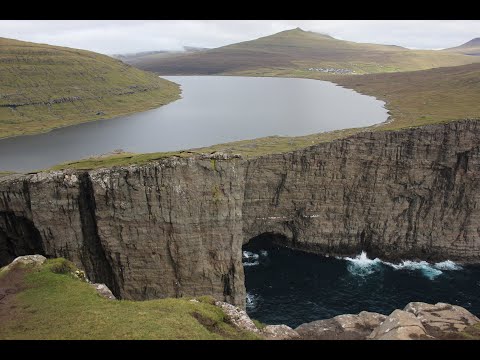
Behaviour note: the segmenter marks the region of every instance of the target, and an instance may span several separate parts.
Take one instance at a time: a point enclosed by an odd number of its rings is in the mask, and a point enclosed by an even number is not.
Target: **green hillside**
[[[72,275],[76,268],[72,263],[64,259],[51,259],[39,268],[17,267],[7,271],[0,272],[0,290],[9,289],[0,304],[0,339],[67,339],[71,340],[84,339],[98,340],[103,339],[122,340],[145,339],[213,339],[260,339],[253,333],[240,331],[225,321],[225,315],[220,308],[212,305],[214,299],[207,297],[200,297],[197,302],[191,302],[188,298],[180,299],[168,299],[144,301],[108,300],[98,295],[93,287]]]
[[[0,138],[19,135],[45,132],[57,127],[67,126],[93,120],[105,119],[158,107],[179,98],[180,88],[175,84],[159,78],[155,74],[145,72],[107,56],[88,51],[26,42],[10,39],[0,38]]]
[[[145,70],[154,71],[162,75],[183,74],[208,74],[267,75],[283,76],[292,73],[296,76],[309,76],[309,74],[320,74],[331,75],[326,71],[335,72],[339,74],[360,74],[419,70],[445,66],[451,66],[462,65],[480,61],[479,59],[461,54],[447,52],[427,50],[411,50],[397,46],[358,43],[340,40],[334,38],[327,35],[304,31],[297,28],[261,38],[196,53],[167,57],[147,56],[136,60],[135,66]]]

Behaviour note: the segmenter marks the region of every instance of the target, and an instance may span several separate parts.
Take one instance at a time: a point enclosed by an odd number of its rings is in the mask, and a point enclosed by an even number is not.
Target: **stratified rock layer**
[[[63,171],[2,177],[0,181],[0,267],[20,255],[35,253],[70,259],[85,270],[90,280],[107,285],[117,297],[128,299],[144,299],[185,296],[212,295],[218,300],[245,306],[245,292],[241,250],[243,244],[263,233],[276,234],[284,245],[325,254],[352,255],[364,250],[370,255],[392,260],[407,259],[479,261],[480,257],[480,180],[480,123],[466,120],[447,124],[387,132],[364,132],[351,137],[289,153],[265,156],[254,159],[243,159],[236,156],[200,156],[189,158],[170,158],[145,165],[89,171]]]

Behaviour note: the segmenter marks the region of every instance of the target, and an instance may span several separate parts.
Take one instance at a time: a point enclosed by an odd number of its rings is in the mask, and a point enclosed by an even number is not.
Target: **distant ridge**
[[[145,70],[154,71],[163,75],[224,74],[277,76],[285,75],[309,77],[312,71],[317,73],[322,72],[333,74],[356,74],[390,72],[417,70],[446,66],[456,66],[480,61],[462,54],[428,50],[412,50],[394,45],[385,45],[362,43],[340,40],[326,34],[321,34],[296,28],[253,40],[247,41],[190,54],[178,54],[174,56],[162,57],[154,55],[136,59],[135,66]]]
[[[461,53],[467,55],[476,56],[480,56],[480,37],[471,40],[459,46],[447,49],[445,49],[445,51]]]

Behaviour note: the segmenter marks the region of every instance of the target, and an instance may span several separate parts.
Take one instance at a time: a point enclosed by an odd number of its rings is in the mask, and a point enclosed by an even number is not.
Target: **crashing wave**
[[[249,309],[253,309],[256,307],[258,300],[258,296],[254,294],[248,293],[247,292],[246,299],[246,308]]]
[[[419,271],[426,277],[432,280],[439,276],[445,271],[463,270],[461,266],[449,260],[433,264],[431,264],[425,261],[412,261],[408,260],[397,264],[383,261],[377,258],[373,259],[369,259],[366,252],[362,251],[362,253],[354,258],[347,257],[343,258],[338,258],[348,261],[349,263],[347,267],[351,274],[359,276],[366,276],[381,270],[382,265],[391,267],[395,270],[408,270]]]
[[[437,277],[443,273],[442,271],[433,267],[432,265],[425,261],[416,262],[407,260],[400,263],[396,264],[385,262],[385,264],[397,270],[407,269],[408,270],[416,270],[420,271],[426,277],[432,280]]]
[[[436,263],[434,266],[436,268],[442,270],[458,271],[463,269],[463,267],[450,260],[446,260],[446,261]]]
[[[379,270],[382,262],[380,259],[376,258],[372,260],[368,258],[366,252],[362,251],[362,253],[354,258],[347,257],[341,258],[349,262],[347,267],[350,273],[354,275],[361,276],[366,276],[371,274]]]
[[[248,251],[243,251],[243,259],[254,259],[254,260],[259,258],[259,255],[255,253]]]

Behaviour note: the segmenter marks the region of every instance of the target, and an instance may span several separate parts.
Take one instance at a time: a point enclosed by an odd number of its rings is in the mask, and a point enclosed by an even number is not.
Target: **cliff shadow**
[[[25,217],[16,215],[12,212],[0,211],[0,267],[9,264],[18,256],[38,254],[45,255],[45,251],[43,247],[43,242],[40,233],[31,220]]]

